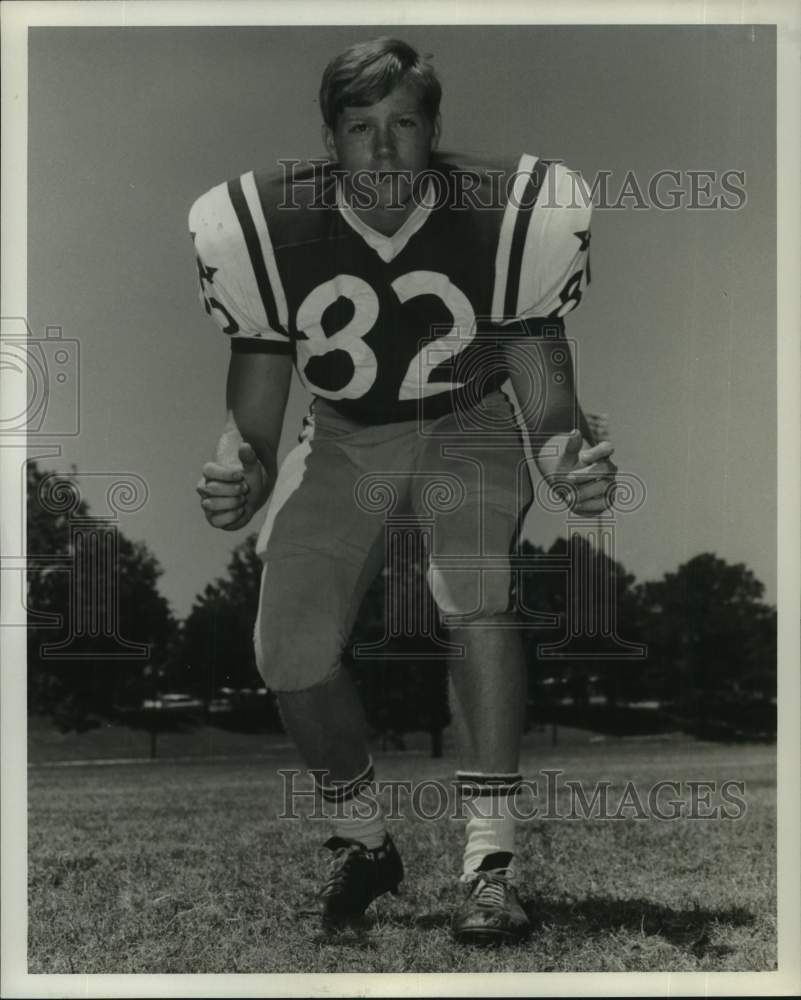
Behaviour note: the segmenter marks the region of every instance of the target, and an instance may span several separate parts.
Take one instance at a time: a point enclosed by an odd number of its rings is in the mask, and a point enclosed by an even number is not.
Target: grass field
[[[400,898],[382,897],[369,911],[363,929],[323,938],[310,911],[325,865],[326,823],[310,819],[279,820],[281,782],[275,770],[298,766],[291,749],[256,737],[265,759],[158,761],[152,764],[63,766],[43,763],[41,740],[29,778],[29,973],[485,972],[770,970],[776,967],[775,746],[718,746],[681,740],[591,742],[585,734],[552,747],[542,733],[527,738],[524,766],[530,776],[545,768],[562,768],[565,778],[593,783],[604,778],[618,794],[629,779],[642,795],[657,780],[744,780],[747,813],[739,820],[538,819],[521,825],[519,865],[522,894],[535,926],[530,940],[516,947],[491,950],[455,946],[449,935],[450,906],[457,900],[462,824],[446,818],[431,822],[411,815],[408,800],[400,799],[405,818],[389,824],[408,871]],[[431,760],[421,751],[375,755],[380,778],[451,780],[454,757]]]

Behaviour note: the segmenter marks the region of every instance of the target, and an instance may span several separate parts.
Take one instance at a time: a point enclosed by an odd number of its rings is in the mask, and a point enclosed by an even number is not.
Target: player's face
[[[340,113],[334,130],[324,126],[323,135],[329,155],[337,160],[341,169],[351,176],[358,171],[360,189],[373,194],[379,211],[408,203],[412,192],[411,180],[428,166],[431,153],[439,139],[439,121],[432,123],[421,108],[417,91],[409,85],[402,85],[376,104],[365,107],[347,107]]]

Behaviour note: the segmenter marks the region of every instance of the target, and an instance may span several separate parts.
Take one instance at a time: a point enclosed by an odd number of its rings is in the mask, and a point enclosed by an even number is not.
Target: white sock
[[[515,847],[516,819],[509,807],[521,778],[520,774],[489,774],[474,772],[457,772],[457,781],[462,792],[464,813],[467,818],[462,881],[468,881],[488,855],[501,854],[509,856],[508,863],[501,866],[511,869]]]
[[[318,786],[322,799],[324,813],[331,818],[335,836],[358,841],[370,850],[376,849],[382,845],[386,835],[384,811],[375,793],[373,781],[374,775],[372,759],[370,759],[366,768],[358,775],[349,781]]]

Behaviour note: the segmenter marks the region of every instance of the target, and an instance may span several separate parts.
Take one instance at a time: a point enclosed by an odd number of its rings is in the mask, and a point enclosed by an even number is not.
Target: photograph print
[[[261,975],[279,991],[280,973],[349,974],[327,989],[349,996],[369,974],[477,973],[475,993],[502,989],[487,973],[653,973],[656,992],[675,974],[777,972],[777,260],[777,33],[775,24],[448,24],[164,26],[33,26],[28,29],[27,311],[3,317],[3,363],[26,381],[26,406],[2,419],[26,527],[23,621],[27,656],[27,973],[38,975]]]

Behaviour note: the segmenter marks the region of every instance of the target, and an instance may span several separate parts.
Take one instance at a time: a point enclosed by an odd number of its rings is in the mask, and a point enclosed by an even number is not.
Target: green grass
[[[449,936],[450,911],[456,898],[463,825],[445,818],[435,822],[409,817],[389,823],[408,870],[401,898],[383,897],[369,911],[363,929],[325,939],[314,918],[301,912],[312,907],[326,859],[320,845],[329,832],[323,821],[278,821],[280,782],[276,768],[297,766],[291,751],[276,749],[271,760],[163,762],[137,766],[32,767],[29,785],[29,972],[34,973],[158,973],[672,971],[770,970],[776,967],[775,870],[775,747],[723,746],[683,741],[566,741],[553,749],[536,733],[527,742],[525,769],[562,768],[567,778],[612,781],[619,791],[630,778],[642,792],[659,779],[745,780],[748,812],[738,821],[539,820],[524,824],[520,832],[520,888],[535,925],[531,939],[517,947],[489,950],[456,946]],[[455,765],[452,755],[436,762],[421,754],[377,754],[376,763],[380,778],[450,779]]]

